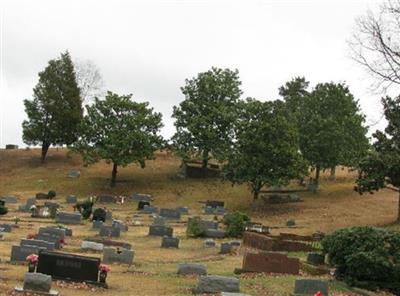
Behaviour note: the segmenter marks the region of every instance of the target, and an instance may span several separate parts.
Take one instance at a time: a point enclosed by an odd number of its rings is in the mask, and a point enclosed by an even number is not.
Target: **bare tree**
[[[351,52],[351,56],[354,60],[365,68],[372,76],[375,80],[373,87],[376,91],[382,92],[386,92],[389,87],[396,86],[400,86],[400,0],[388,0],[382,4],[378,13],[374,13],[369,10],[366,15],[357,19],[357,28],[349,42]]]
[[[94,100],[95,97],[101,96],[105,94],[104,87],[104,82],[99,69],[95,63],[90,60],[75,60],[74,64],[78,85],[81,91],[81,96],[84,103],[89,103]]]

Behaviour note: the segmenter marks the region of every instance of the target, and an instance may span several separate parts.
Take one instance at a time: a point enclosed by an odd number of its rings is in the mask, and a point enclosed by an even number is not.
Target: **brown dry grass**
[[[357,225],[387,225],[396,219],[397,196],[394,192],[383,191],[373,195],[360,196],[353,191],[354,173],[350,173],[346,169],[337,171],[337,181],[331,181],[323,174],[321,191],[317,194],[306,193],[301,195],[304,202],[293,204],[275,205],[266,207],[259,203],[252,206],[251,197],[245,185],[232,187],[229,183],[216,180],[183,180],[176,177],[179,170],[180,160],[166,153],[159,153],[156,160],[147,162],[145,170],[133,165],[119,169],[119,182],[113,190],[108,185],[112,166],[103,162],[89,167],[83,167],[79,157],[68,155],[67,151],[51,149],[46,164],[41,165],[39,161],[40,150],[0,151],[0,195],[12,194],[17,196],[21,203],[38,192],[53,189],[57,192],[56,200],[62,204],[65,210],[72,211],[71,206],[64,203],[65,195],[74,194],[83,199],[88,196],[104,193],[119,195],[130,195],[135,192],[149,193],[155,197],[155,205],[161,207],[189,206],[191,213],[201,213],[201,205],[198,200],[214,199],[226,201],[228,208],[232,210],[237,209],[247,212],[255,220],[271,226],[277,227],[276,232],[282,231],[308,234],[318,230],[328,232],[343,227]],[[241,266],[242,256],[219,256],[216,249],[202,249],[202,240],[190,239],[185,238],[185,228],[183,224],[174,224],[174,230],[181,239],[180,250],[170,250],[160,249],[160,238],[151,238],[146,235],[150,221],[148,217],[140,218],[144,226],[138,227],[132,226],[132,214],[135,210],[136,202],[109,206],[113,211],[114,217],[128,221],[131,226],[129,232],[122,235],[121,240],[127,241],[133,244],[135,252],[134,267],[113,265],[109,279],[110,289],[96,292],[103,295],[190,295],[190,288],[195,287],[196,279],[175,276],[177,263],[187,261],[197,261],[206,264],[210,274],[232,275],[234,268]],[[292,291],[295,277],[291,276],[274,277],[261,275],[254,277],[242,277],[241,284],[243,291],[252,295],[288,295]],[[5,240],[0,242],[0,257],[3,262],[9,259],[11,246],[18,243],[21,238],[36,231],[41,224],[48,224],[48,220],[32,220],[28,214],[22,214],[15,211],[16,207],[11,205],[9,214],[0,218],[0,222],[9,221],[17,214],[22,220],[20,228],[14,229],[13,233],[5,235]],[[0,295],[6,295],[6,290],[22,283],[26,266],[13,265],[0,263]],[[65,251],[83,254],[79,249],[81,238],[94,235],[88,222],[82,225],[73,227],[74,237],[69,240]],[[93,291],[67,287],[57,287],[65,296],[92,295]],[[71,168],[81,169],[80,179],[68,179],[67,174]],[[339,283],[334,281],[330,283],[333,292],[347,290]],[[285,224],[288,219],[295,219],[297,224],[295,228],[286,228]],[[98,257],[102,254],[88,253]]]

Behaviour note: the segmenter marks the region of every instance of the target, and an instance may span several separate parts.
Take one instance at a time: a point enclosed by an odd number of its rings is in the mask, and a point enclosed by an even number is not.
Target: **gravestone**
[[[204,220],[199,217],[189,217],[188,222],[188,224],[192,223],[192,221],[196,221],[201,229],[205,231],[205,230],[209,229],[213,229],[217,230],[218,228],[218,224],[220,224],[216,221],[206,220]]]
[[[226,214],[226,209],[223,207],[213,207],[207,206],[204,208],[204,212],[205,214],[214,215],[222,215]]]
[[[182,263],[178,265],[178,269],[177,274],[182,275],[206,275],[207,273],[207,271],[205,265],[192,263]]]
[[[172,237],[173,233],[173,228],[168,226],[158,225],[150,225],[149,230],[149,235],[152,236],[165,236]]]
[[[106,211],[106,216],[105,220],[107,221],[111,221],[112,219],[112,212],[110,211]]]
[[[80,256],[72,254],[61,253],[48,251],[40,251],[37,268],[37,272],[49,275],[51,275],[53,279],[68,280],[91,283],[98,282],[98,278],[100,259],[92,257]]]
[[[60,249],[62,244],[62,241],[65,240],[65,231],[64,229],[48,227],[45,228],[41,227],[37,236],[38,241],[39,240],[43,240],[54,243],[56,249]]]
[[[160,226],[166,225],[166,219],[163,217],[158,217],[160,216],[156,217],[155,217],[153,221],[153,225],[162,225]]]
[[[208,207],[214,208],[221,207],[223,208],[225,205],[224,201],[207,200],[205,206]]]
[[[32,254],[39,254],[40,249],[41,250],[45,250],[44,248],[33,246],[17,246],[13,245],[11,251],[10,261],[13,262],[26,262],[27,255],[28,256]]]
[[[194,289],[194,293],[198,294],[205,293],[209,293],[230,292],[239,292],[240,290],[239,283],[239,279],[232,277],[221,276],[211,275],[206,276],[200,276],[197,287]]]
[[[114,263],[118,263],[131,265],[133,262],[134,255],[134,251],[132,250],[122,249],[118,249],[105,247],[103,250],[103,262],[107,264]]]
[[[300,262],[298,258],[288,258],[286,253],[270,252],[264,252],[256,253],[246,252],[243,258],[243,266],[242,270],[246,272],[265,272],[270,273],[293,274],[295,275],[299,274]]]
[[[325,256],[321,254],[311,252],[313,253],[308,253],[307,258],[307,263],[314,265],[323,265],[325,262]]]
[[[72,237],[73,234],[73,230],[70,228],[65,227],[60,225],[56,226],[50,226],[46,228],[60,229],[65,231],[65,236]]]
[[[161,248],[179,248],[179,238],[173,237],[164,236],[162,239]]]
[[[142,209],[143,213],[148,214],[157,214],[159,211],[157,207],[150,206],[146,205],[144,205],[143,210]]]
[[[222,230],[210,229],[206,229],[204,236],[210,238],[224,238],[226,236],[226,232]]]
[[[120,228],[115,228],[111,226],[109,226],[103,225],[100,229],[99,234],[100,236],[111,237],[120,237],[120,232],[121,232]]]
[[[24,283],[23,288],[24,292],[41,292],[50,293],[51,286],[52,282],[52,278],[50,275],[46,275],[41,273],[33,273],[27,272],[29,273],[25,273],[24,279]]]
[[[115,203],[116,200],[114,196],[108,195],[101,195],[97,196],[96,202],[101,203]]]
[[[80,213],[74,213],[60,212],[56,214],[56,223],[69,224],[75,224],[73,225],[81,224],[82,220],[82,217]]]
[[[92,221],[100,221],[105,222],[106,220],[107,211],[105,209],[101,208],[98,208],[93,211]]]
[[[45,193],[39,192],[41,193],[37,193],[35,197],[36,197],[37,201],[38,200],[48,199],[49,198],[47,193]]]
[[[80,172],[79,170],[70,170],[68,173],[68,177],[71,178],[79,178],[81,173]]]
[[[220,254],[229,254],[233,252],[238,249],[239,246],[237,244],[230,242],[225,242],[227,243],[222,243],[220,249]]]
[[[99,230],[103,225],[103,221],[99,220],[93,220],[92,223],[92,229],[95,230]]]
[[[181,216],[181,213],[175,209],[171,209],[163,208],[161,209],[160,210],[160,216],[165,217],[163,218],[169,219],[180,220]]]
[[[177,207],[176,210],[182,214],[180,215],[187,215],[189,214],[189,210],[188,207]]]
[[[143,201],[151,202],[152,198],[152,196],[148,194],[135,193],[132,197],[132,201],[138,201],[136,202]]]
[[[10,233],[12,230],[12,225],[10,224],[0,224],[0,229],[3,229],[0,231]]]
[[[150,206],[150,202],[148,201],[139,201],[138,204],[137,210],[143,210],[145,206]]]
[[[36,206],[32,207],[31,213],[31,217],[36,218],[54,218],[55,216],[55,211],[51,211],[47,206],[41,205],[34,205]]]
[[[83,240],[87,241],[100,243],[104,245],[105,246],[110,246],[120,248],[128,249],[128,250],[132,249],[132,245],[129,243],[124,242],[116,241],[111,240],[102,238],[101,239],[93,238],[86,238]]]
[[[102,251],[103,251],[104,245],[101,243],[93,242],[84,240],[81,244],[81,249],[85,250]]]
[[[32,206],[36,204],[36,198],[34,197],[27,199],[26,204],[19,207],[19,211],[25,212],[29,212]]]
[[[113,220],[112,225],[112,227],[117,228],[121,229],[119,230],[124,232],[128,231],[128,227],[123,221],[119,220]]]
[[[323,296],[328,296],[328,284],[326,281],[311,279],[296,279],[295,284],[294,295],[311,296],[315,295],[317,292],[321,292]]]
[[[20,243],[20,246],[31,246],[43,248],[47,250],[52,251],[55,249],[55,245],[53,242],[43,241],[45,240],[27,239],[22,239]]]
[[[212,239],[205,239],[203,243],[204,247],[209,248],[214,247],[216,246],[216,242]]]
[[[2,196],[1,198],[0,196],[0,200],[2,200],[7,204],[14,204],[18,203],[18,201],[17,197],[13,196]]]
[[[77,202],[77,197],[74,195],[70,195],[66,197],[66,203],[71,204],[76,204]]]
[[[13,150],[18,149],[18,145],[14,144],[6,144],[5,147],[6,150]]]

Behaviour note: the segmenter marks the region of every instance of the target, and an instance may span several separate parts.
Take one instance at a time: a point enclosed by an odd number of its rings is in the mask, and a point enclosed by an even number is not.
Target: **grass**
[[[274,233],[289,232],[300,234],[310,234],[318,230],[328,232],[344,227],[358,225],[389,225],[395,220],[397,211],[397,194],[389,191],[381,191],[376,194],[360,196],[352,190],[355,174],[346,170],[338,170],[336,181],[330,181],[327,175],[322,174],[321,189],[317,194],[302,193],[301,198],[305,201],[298,203],[265,206],[260,202],[253,204],[250,192],[245,185],[235,186],[219,180],[184,180],[177,177],[180,167],[180,160],[167,153],[158,153],[155,160],[147,162],[145,170],[133,165],[119,169],[117,188],[109,188],[111,165],[103,162],[85,168],[77,155],[69,155],[66,150],[50,149],[47,163],[43,165],[39,163],[40,150],[0,150],[0,196],[9,194],[16,195],[21,203],[38,192],[46,192],[53,188],[57,193],[55,200],[61,204],[64,210],[72,212],[72,206],[65,203],[65,197],[70,194],[77,195],[80,200],[96,194],[131,195],[136,192],[152,194],[155,198],[154,205],[160,207],[189,206],[191,214],[200,214],[202,205],[199,201],[210,199],[224,200],[230,210],[240,210],[249,214],[253,220],[274,227]],[[131,243],[135,251],[134,266],[114,265],[107,281],[111,287],[106,291],[100,290],[95,292],[104,295],[191,295],[190,289],[196,285],[197,280],[193,277],[182,277],[176,275],[177,264],[181,262],[199,262],[206,265],[209,273],[232,276],[234,268],[241,267],[243,250],[237,255],[220,256],[217,249],[203,249],[201,239],[187,239],[185,235],[185,226],[182,222],[173,224],[175,234],[181,238],[179,250],[160,249],[160,238],[147,237],[150,218],[143,216],[140,220],[143,226],[133,226],[132,215],[136,209],[136,203],[128,203],[123,205],[108,205],[113,212],[113,217],[127,221],[130,228],[127,233],[123,233],[120,240]],[[53,222],[48,220],[30,218],[28,214],[16,212],[17,205],[10,205],[10,213],[0,218],[0,222],[12,222],[14,215],[21,218],[20,227],[5,235],[5,240],[0,242],[0,295],[22,283],[27,266],[8,264],[11,246],[30,233],[35,233],[40,226]],[[252,295],[290,295],[293,289],[296,276],[259,275],[241,275],[241,291]],[[96,235],[90,228],[90,223],[86,222],[82,225],[72,227],[75,235],[67,241],[67,245],[63,251],[100,257],[102,253],[88,252],[81,252],[80,245],[82,238]],[[53,287],[60,291],[63,296],[92,295],[94,291],[66,286],[68,287]],[[351,295],[345,285],[329,278],[332,295]],[[68,179],[67,174],[70,169],[80,169],[81,177],[77,179]],[[294,219],[297,227],[289,228],[285,227],[287,219]],[[294,253],[290,256],[304,258],[305,253]],[[398,229],[398,225],[394,224],[388,227]]]

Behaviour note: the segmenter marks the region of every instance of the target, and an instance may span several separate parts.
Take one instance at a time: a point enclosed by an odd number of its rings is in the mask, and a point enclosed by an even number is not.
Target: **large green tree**
[[[73,64],[69,53],[65,52],[58,58],[49,61],[44,71],[39,73],[39,81],[33,90],[33,100],[24,100],[25,109],[28,119],[23,122],[23,141],[29,145],[36,145],[40,144],[42,147],[41,159],[44,163],[48,149],[52,145],[70,145],[77,139],[78,133],[78,127],[81,121],[83,115],[82,108],[82,103],[80,95],[80,90],[77,83]]]
[[[394,98],[386,97],[382,99],[384,114],[388,124],[384,131],[376,131],[373,135],[375,141],[370,152],[359,164],[359,174],[356,183],[355,190],[361,194],[365,192],[372,193],[386,187],[399,193],[398,216],[397,220],[400,220],[400,97]]]
[[[181,102],[179,106],[174,106],[173,113],[175,120],[176,134],[172,137],[174,150],[185,160],[195,157],[200,157],[202,161],[202,167],[206,170],[210,156],[223,161],[226,157],[226,152],[230,149],[233,137],[233,127],[236,117],[236,105],[241,93],[239,75],[237,70],[233,71],[228,69],[213,68],[206,72],[200,73],[195,77],[191,79],[187,79],[181,90],[185,96],[185,100]]]
[[[287,111],[287,107],[283,101],[272,101],[262,102],[252,99],[247,99],[246,101],[239,104],[239,113],[237,122],[235,126],[236,139],[232,148],[230,151],[228,161],[224,167],[224,176],[233,183],[249,183],[252,189],[253,198],[257,199],[260,191],[264,186],[283,185],[287,185],[290,180],[304,175],[307,171],[306,163],[303,159],[299,151],[299,137],[298,130],[293,115]]]
[[[143,168],[145,167],[145,161],[154,158],[154,152],[162,147],[164,142],[159,133],[162,123],[162,117],[161,113],[154,112],[147,102],[141,103],[135,102],[131,100],[132,95],[126,95],[120,96],[112,92],[108,92],[104,100],[96,98],[94,104],[90,106],[86,106],[87,114],[84,118],[81,125],[81,136],[74,146],[74,150],[81,153],[86,164],[94,163],[102,159],[113,163],[112,170],[111,187],[115,187],[118,167],[120,166],[124,167],[131,163],[136,162]]]

